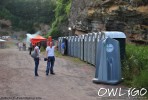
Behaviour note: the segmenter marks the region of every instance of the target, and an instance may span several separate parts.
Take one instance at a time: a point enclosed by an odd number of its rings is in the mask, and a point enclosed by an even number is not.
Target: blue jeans
[[[39,58],[34,58],[35,66],[35,71],[34,69],[35,76],[38,76],[38,70],[39,62]]]
[[[49,56],[48,59],[47,63],[46,74],[50,73],[49,72],[49,68],[50,70],[50,72],[51,74],[55,72],[53,70],[55,58],[54,56]]]

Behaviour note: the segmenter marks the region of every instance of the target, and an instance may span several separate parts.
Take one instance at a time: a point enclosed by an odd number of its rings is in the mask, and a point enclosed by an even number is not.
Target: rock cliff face
[[[83,34],[93,31],[105,31],[103,30],[110,31],[121,31],[127,34],[128,37],[135,39],[144,40],[148,40],[148,1],[141,1],[140,3],[140,0],[72,0],[71,11],[69,19],[69,27],[73,28],[72,29],[72,31],[71,35],[74,34],[78,34],[76,35]]]
[[[12,33],[11,30],[11,21],[10,20],[0,19],[0,37],[5,34],[8,35],[10,35]]]

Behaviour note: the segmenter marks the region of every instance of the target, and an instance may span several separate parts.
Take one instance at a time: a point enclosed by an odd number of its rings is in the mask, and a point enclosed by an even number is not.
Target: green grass
[[[129,86],[140,88],[148,88],[148,46],[142,46],[131,44],[127,44],[126,47],[126,56],[124,62],[123,60],[122,70],[123,76],[125,79],[124,84],[128,85]]]
[[[61,58],[63,57],[61,53],[59,51],[55,50],[55,56]]]
[[[68,56],[64,55],[64,56],[58,51],[56,49],[55,54],[55,56],[61,58],[63,58],[67,60],[71,60],[73,62],[77,62],[79,64],[84,64],[84,61],[83,61],[78,58]]]

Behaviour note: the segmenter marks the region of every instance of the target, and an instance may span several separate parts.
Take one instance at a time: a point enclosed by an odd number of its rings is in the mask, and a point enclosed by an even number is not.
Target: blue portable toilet
[[[72,36],[71,39],[71,55],[69,56],[74,56],[74,36]]]
[[[81,52],[81,54],[80,52],[81,56],[81,58],[80,56],[81,60],[84,60],[84,35],[81,35],[80,38],[81,43],[80,41],[80,46],[81,50],[80,48]]]
[[[87,61],[88,51],[88,34],[85,34],[84,37],[84,61]]]
[[[72,49],[71,51],[72,47],[71,48],[72,44],[72,36],[70,36],[70,55],[68,56],[71,56],[71,53]]]
[[[94,83],[99,83],[112,84],[116,84],[120,82],[121,82],[121,66],[120,55],[120,51],[119,42],[117,40],[110,38],[104,38],[100,40],[97,45],[97,49],[96,62],[96,69],[95,78],[93,80]]]
[[[71,36],[69,36],[68,39],[68,54],[70,57],[71,53]]]
[[[79,36],[76,36],[76,56],[78,59],[79,51],[79,46],[78,42]]]
[[[76,54],[75,49],[76,51],[76,36],[74,36],[73,45],[73,54],[74,58]]]
[[[80,36],[78,36],[78,57],[80,60],[81,56],[81,43]]]
[[[97,40],[98,34],[93,32],[92,35],[92,44],[91,42],[92,47],[92,51],[91,54],[92,52],[91,57],[91,63],[92,65],[96,65],[96,54],[97,44]]]
[[[78,44],[77,43],[77,39],[78,39],[76,35],[74,38],[74,57],[77,57],[77,52],[78,52],[77,48]]]
[[[59,37],[58,40],[58,50],[60,53],[61,49],[61,37]]]
[[[87,62],[91,64],[92,54],[92,33],[89,33],[88,36],[87,45],[88,43],[87,50]]]
[[[63,41],[65,44],[65,48],[64,55],[67,55],[68,53],[68,37],[66,35],[64,38],[63,36]]]

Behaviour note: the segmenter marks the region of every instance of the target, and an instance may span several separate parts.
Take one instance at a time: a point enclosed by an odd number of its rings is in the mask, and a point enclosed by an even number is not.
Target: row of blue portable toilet
[[[66,46],[64,54],[67,55],[71,56],[76,57],[93,65],[96,65],[96,59],[97,45],[99,42],[101,38],[105,38],[108,37],[118,40],[120,45],[120,55],[121,59],[123,59],[125,55],[125,45],[126,37],[124,33],[123,32],[111,31],[104,31],[106,32],[90,33],[83,35],[75,36],[59,37],[58,40],[58,48],[59,52],[61,52],[62,54],[61,45],[64,42]]]

